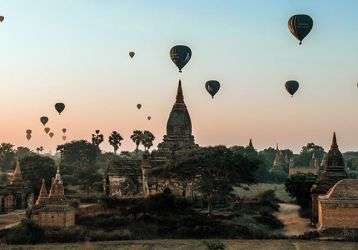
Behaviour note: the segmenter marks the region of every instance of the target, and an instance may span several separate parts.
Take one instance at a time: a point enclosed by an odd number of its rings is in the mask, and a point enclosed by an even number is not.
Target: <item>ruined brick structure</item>
[[[289,166],[289,176],[300,173],[305,174],[312,174],[317,175],[319,171],[320,166],[319,162],[314,153],[313,153],[312,157],[308,166],[302,167],[304,166],[296,166],[295,167],[294,162],[292,157]]]
[[[48,195],[44,179],[42,183],[41,189],[36,202],[34,206],[31,211],[31,218],[33,221],[41,226],[48,227],[60,227],[58,228],[73,226],[75,223],[75,209],[70,206],[66,200],[64,192],[64,188],[59,170],[59,167],[55,176],[52,181],[50,190]]]
[[[318,222],[317,227],[321,230],[329,228],[342,229],[358,229],[358,179],[343,179],[336,183],[329,191],[326,195],[320,195],[318,198]]]
[[[345,168],[343,157],[338,147],[337,143],[336,134],[333,134],[332,144],[330,149],[326,157],[324,164],[324,169],[320,171],[318,176],[317,181],[312,187],[311,191],[312,205],[312,222],[316,224],[318,221],[318,197],[321,195],[326,195],[331,188],[339,181],[347,178],[347,174]]]
[[[32,190],[26,181],[22,177],[21,169],[19,161],[16,161],[15,169],[13,173],[10,178],[10,183],[0,188],[0,213],[5,213],[17,209],[26,209],[33,200],[33,195]]]

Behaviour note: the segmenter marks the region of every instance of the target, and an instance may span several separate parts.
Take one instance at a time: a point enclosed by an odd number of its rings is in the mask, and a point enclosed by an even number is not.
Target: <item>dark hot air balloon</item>
[[[151,116],[148,116],[147,119],[150,120],[151,120]]]
[[[210,80],[206,82],[205,87],[206,89],[212,97],[213,99],[214,97],[214,95],[219,91],[220,87],[220,83],[218,81],[214,80]]]
[[[50,128],[49,127],[45,127],[47,128],[44,128],[45,133],[48,134],[50,132]]]
[[[67,137],[64,135],[63,134],[62,139],[65,141]]]
[[[0,16],[0,22],[3,22],[4,20],[4,16]]]
[[[178,68],[180,73],[181,71],[182,73],[182,68],[188,63],[191,58],[192,54],[192,52],[190,48],[186,46],[182,45],[177,45],[170,49],[170,55],[171,59]]]
[[[29,140],[30,140],[32,136],[31,137],[31,133],[27,133],[26,135],[26,139]]]
[[[52,138],[54,135],[54,133],[52,132],[49,133],[50,138]]]
[[[68,131],[66,130],[68,129],[64,128],[62,130],[63,133],[66,133]]]
[[[137,108],[140,109],[141,109],[142,105],[141,104],[137,104]]]
[[[294,93],[295,94],[299,87],[299,83],[297,81],[293,80],[290,80],[286,82],[285,85],[287,91],[293,98]]]
[[[295,15],[291,17],[288,22],[288,26],[290,31],[300,42],[299,44],[301,45],[302,44],[302,40],[309,34],[313,26],[313,21],[311,17],[307,15]]]
[[[31,129],[27,129],[26,132],[26,134],[31,134],[32,132],[32,130]]]
[[[131,51],[130,50],[129,55],[132,59],[135,55],[135,52]]]
[[[47,118],[49,117],[44,116],[40,117],[40,119],[41,123],[45,126],[47,123],[49,119]]]
[[[56,111],[60,114],[62,113],[65,108],[65,104],[63,103],[56,103],[55,106]]]

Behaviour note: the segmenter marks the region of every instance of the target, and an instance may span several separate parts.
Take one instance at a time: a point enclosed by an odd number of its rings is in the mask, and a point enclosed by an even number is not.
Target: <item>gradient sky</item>
[[[150,129],[157,137],[155,145],[162,140],[168,115],[173,104],[179,75],[169,56],[169,49],[178,43],[190,46],[193,52],[193,57],[181,76],[185,98],[192,120],[194,136],[200,145],[246,145],[251,136],[257,148],[261,149],[278,144],[283,148],[290,148],[297,152],[306,143],[312,141],[327,148],[330,144],[332,130],[337,132],[338,142],[342,150],[358,150],[358,90],[356,85],[358,78],[358,35],[357,0],[295,0],[194,0],[169,1],[149,0],[63,0],[59,1],[37,0],[0,0],[0,12],[6,19],[0,26],[0,140],[34,148],[42,144],[48,151],[61,143],[60,129],[67,126],[69,139],[89,138],[94,129],[99,128],[107,136],[113,130],[118,130],[125,139],[123,149],[129,150],[135,148],[129,137],[133,129]],[[303,46],[299,47],[298,42],[288,31],[287,20],[292,15],[302,13],[311,15],[315,23],[312,32],[305,40]],[[222,88],[213,101],[205,91],[204,82],[210,79],[218,79],[222,84]],[[301,84],[301,88],[293,99],[284,90],[284,81],[296,78]],[[39,119],[40,115],[48,115],[50,119],[49,126],[55,130],[55,136],[51,141],[43,132]],[[61,117],[55,113],[53,106],[58,100],[67,103],[67,108]],[[28,143],[24,137],[27,127],[33,130],[33,139]],[[135,60],[129,60],[128,50],[136,50]],[[135,105],[140,102],[144,107],[138,112]],[[106,150],[110,150],[108,143],[104,142],[101,147]],[[153,116],[149,123],[146,119],[147,115]]]

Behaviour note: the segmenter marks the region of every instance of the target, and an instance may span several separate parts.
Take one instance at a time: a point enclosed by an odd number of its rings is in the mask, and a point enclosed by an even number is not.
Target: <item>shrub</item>
[[[204,241],[204,245],[206,245],[207,249],[210,250],[225,250],[226,248],[225,244],[223,242],[216,240],[212,240],[214,241]]]

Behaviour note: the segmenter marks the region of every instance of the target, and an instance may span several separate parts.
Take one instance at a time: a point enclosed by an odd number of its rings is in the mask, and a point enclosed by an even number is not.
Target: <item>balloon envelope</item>
[[[191,58],[192,54],[192,52],[190,48],[184,45],[177,45],[170,49],[170,55],[171,59],[178,68],[180,73],[181,71],[182,73],[182,68],[188,63]]]
[[[31,133],[27,133],[26,138],[28,140],[30,140],[32,136],[31,137]]]
[[[68,129],[64,128],[62,130],[63,133],[66,133],[68,131],[66,130]]]
[[[60,114],[62,113],[65,108],[65,104],[63,103],[56,103],[55,106],[56,111]]]
[[[4,16],[0,16],[0,22],[3,22],[4,20]]]
[[[287,81],[285,84],[286,89],[291,96],[293,96],[295,94],[299,87],[299,83],[298,82],[294,80],[289,80],[291,81]]]
[[[26,132],[26,134],[31,134],[32,132],[32,130],[31,129],[27,129]]]
[[[220,87],[220,83],[218,81],[214,80],[210,80],[206,82],[205,87],[206,89],[212,97],[213,99],[214,97],[214,95],[219,91]]]
[[[54,135],[54,133],[52,132],[49,133],[50,138],[52,138]]]
[[[151,120],[151,116],[148,116],[147,119],[150,120]]]
[[[141,104],[137,104],[137,108],[140,109],[141,109],[142,105]]]
[[[47,128],[44,128],[45,133],[48,134],[50,132],[50,128],[49,127],[45,127]]]
[[[63,134],[62,139],[65,141],[67,137],[64,135]]]
[[[129,55],[132,59],[135,55],[135,52],[131,51],[130,53],[129,51]]]
[[[47,118],[49,117],[44,116],[40,117],[40,119],[41,123],[45,126],[47,123],[49,119]]]
[[[302,40],[309,34],[312,29],[313,25],[313,21],[311,17],[307,15],[295,15],[291,17],[288,22],[288,26],[290,31],[300,42],[300,44],[302,44]]]

